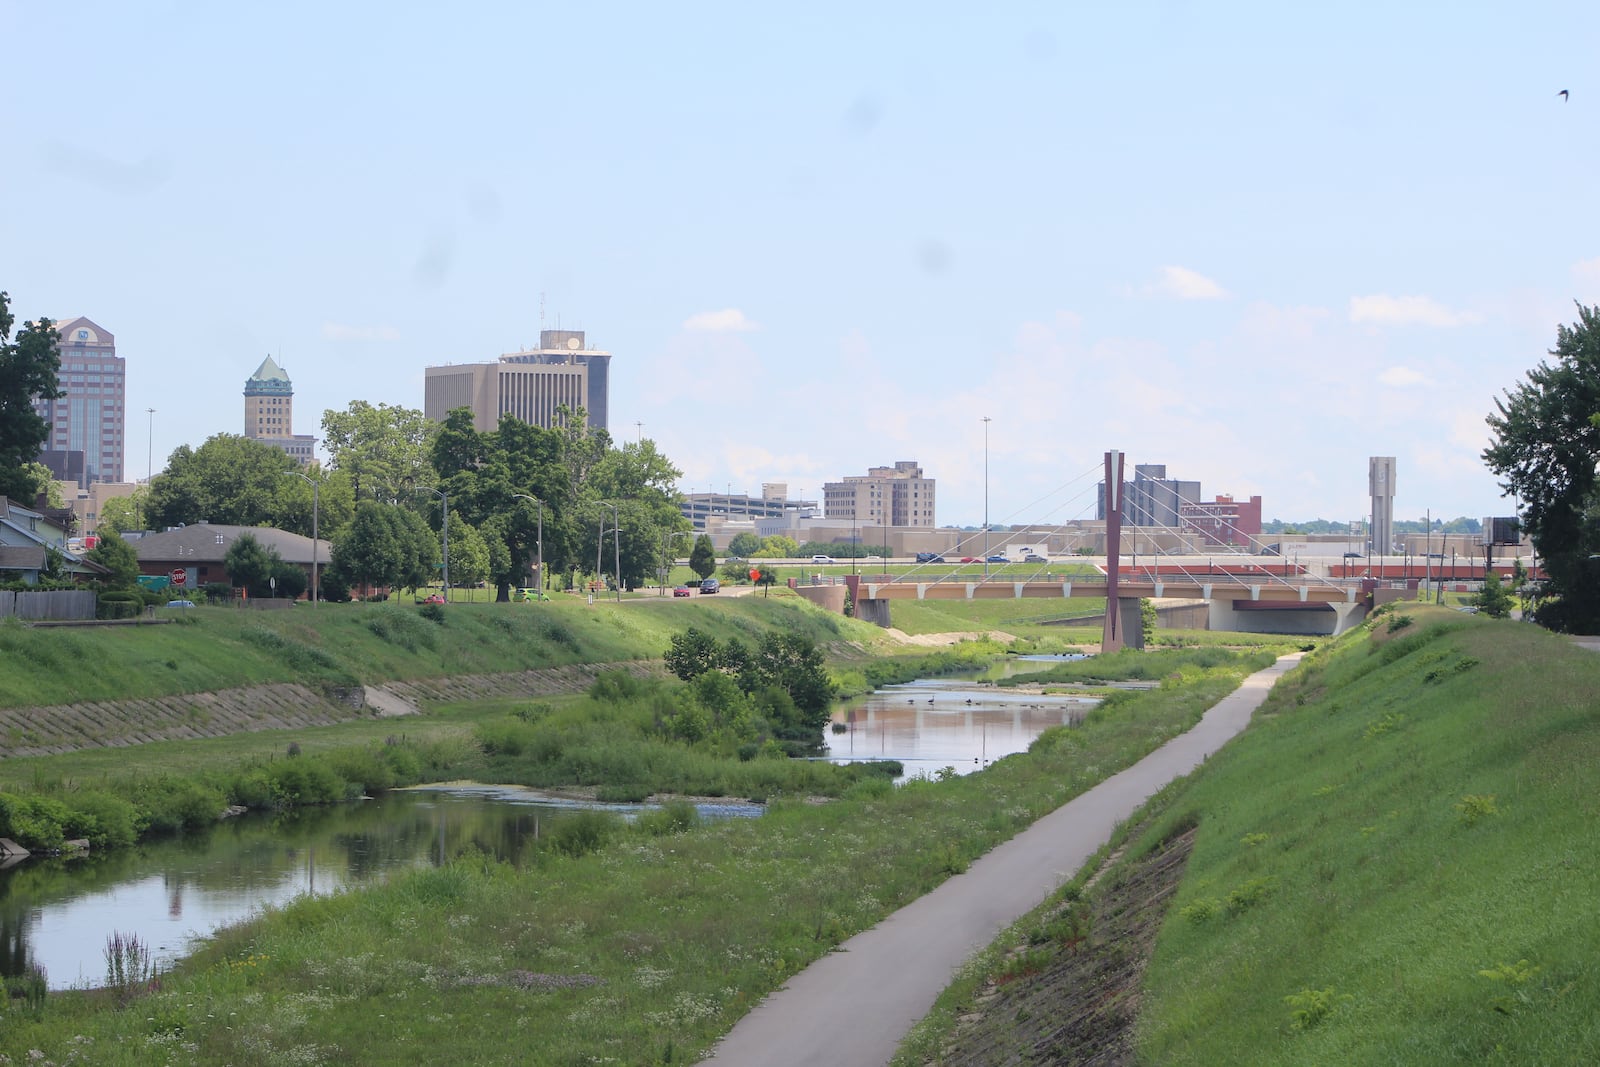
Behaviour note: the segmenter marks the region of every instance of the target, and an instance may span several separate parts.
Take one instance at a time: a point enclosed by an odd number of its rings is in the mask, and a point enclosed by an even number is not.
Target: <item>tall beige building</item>
[[[495,429],[502,414],[510,414],[528,424],[550,429],[558,424],[559,408],[586,410],[590,428],[608,428],[609,374],[610,352],[587,348],[583,331],[545,330],[540,332],[540,348],[501,355],[496,362],[425,367],[424,415],[431,420],[442,422],[452,409],[467,408],[473,412],[474,427],[482,433]]]
[[[245,383],[244,436],[280,448],[304,466],[314,459],[315,436],[294,434],[292,409],[293,387],[287,375],[269,355]]]
[[[868,525],[930,528],[935,526],[935,480],[923,477],[922,469],[913,461],[898,461],[891,467],[873,467],[863,476],[847,476],[842,481],[826,483],[824,487],[825,518]]]

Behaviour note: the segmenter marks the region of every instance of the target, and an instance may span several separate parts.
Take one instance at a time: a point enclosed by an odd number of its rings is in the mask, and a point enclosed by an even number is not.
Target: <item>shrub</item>
[[[699,811],[690,801],[674,800],[664,803],[659,809],[642,812],[634,822],[638,829],[653,836],[665,836],[689,831],[700,825]]]
[[[551,847],[555,852],[570,858],[577,858],[597,851],[621,832],[623,824],[618,816],[603,811],[581,811],[561,820],[556,826],[550,837]]]

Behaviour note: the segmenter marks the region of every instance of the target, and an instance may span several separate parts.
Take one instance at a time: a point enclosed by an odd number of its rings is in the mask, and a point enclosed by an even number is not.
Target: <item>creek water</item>
[[[632,815],[648,805],[598,804],[505,786],[451,785],[394,791],[379,798],[281,815],[248,815],[228,820],[203,833],[145,842],[133,847],[71,858],[35,857],[0,871],[0,975],[21,974],[32,963],[44,967],[50,989],[103,984],[106,940],[115,932],[138,935],[162,968],[190,952],[207,933],[304,894],[325,894],[376,881],[396,871],[444,863],[469,845],[506,861],[518,863],[556,823],[576,811],[597,808]],[[754,803],[714,802],[700,805],[702,818],[757,816],[764,810]]]
[[[36,857],[0,870],[0,975],[22,974],[32,963],[44,967],[51,989],[103,984],[106,941],[114,933],[138,935],[162,968],[189,953],[210,932],[304,894],[328,894],[380,880],[392,872],[444,863],[469,845],[505,861],[519,863],[557,822],[577,810],[599,808],[629,815],[648,806],[583,802],[515,787],[452,784],[391,792],[377,799],[280,815],[248,815],[224,821],[210,831],[71,858]],[[826,758],[834,760],[889,758],[903,762],[907,776],[930,775],[947,766],[964,775],[1026,747],[1046,728],[1071,722],[1095,703],[1094,698],[1049,696],[981,685],[971,679],[938,679],[893,686],[845,705],[834,716],[847,727],[843,734],[825,733]],[[702,818],[756,816],[760,805],[717,802],[700,805]],[[986,678],[1040,669],[1043,664],[1018,657],[992,668]]]
[[[923,680],[885,687],[836,709],[832,728],[825,735],[826,758],[834,762],[880,759],[898,760],[904,767],[904,778],[935,775],[946,767],[961,775],[976,771],[1007,755],[1025,751],[1035,738],[1049,727],[1074,724],[1099,701],[1095,696],[1044,695],[1034,692],[983,685],[969,678]],[[986,674],[987,678],[1040,670],[1050,662],[1062,662],[1066,656],[1014,657]]]

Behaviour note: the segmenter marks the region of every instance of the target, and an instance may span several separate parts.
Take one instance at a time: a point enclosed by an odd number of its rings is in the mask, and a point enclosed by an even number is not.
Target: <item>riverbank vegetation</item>
[[[20,1063],[33,1051],[58,1062],[87,1047],[105,1064],[194,1063],[350,1062],[572,1063],[607,1057],[630,1063],[691,1061],[752,1004],[833,945],[915,898],[1036,818],[1190,725],[1246,673],[1272,660],[1258,652],[1102,705],[1078,727],[1051,729],[1025,754],[1005,758],[979,775],[915,781],[897,790],[881,777],[860,778],[825,805],[797,797],[772,801],[767,816],[679,832],[685,820],[662,816],[656,834],[623,830],[601,815],[563,851],[550,850],[518,868],[467,851],[444,866],[336,897],[303,900],[224,933],[124,1008],[108,993],[53,993],[34,1011],[11,1011],[0,1029],[0,1050]],[[528,706],[480,729],[477,746],[487,759],[537,766],[553,738],[569,756],[596,714]],[[610,714],[614,722],[656,720],[660,697],[634,693]],[[821,767],[792,761],[739,760],[737,751],[726,767]],[[605,774],[634,779],[641,772],[631,765]]]
[[[950,990],[895,1063],[983,1064],[1005,1049],[1059,1050],[1060,1062],[1075,1062],[1072,1050],[1114,1047],[1153,1063],[1579,1063],[1600,1060],[1600,978],[1593,963],[1600,951],[1591,902],[1600,898],[1593,767],[1600,756],[1600,658],[1541,628],[1406,604],[1316,653],[1276,688],[1247,730],[1187,779],[1165,789],[1125,831],[1121,858],[1086,891],[1087,874],[1010,932]],[[1096,922],[1143,911],[1158,930],[1147,969],[1126,966],[1139,932],[1101,938]],[[1172,854],[1183,872],[1175,890],[1139,893],[1138,883]],[[1098,975],[1093,1004],[1073,1000],[1085,974]]]
[[[706,598],[690,604],[646,600],[588,605],[576,597],[539,603],[451,604],[425,617],[420,605],[400,603],[300,605],[290,610],[264,611],[219,607],[159,610],[168,624],[70,628],[25,626],[13,618],[0,623],[0,707],[71,704],[88,701],[141,699],[270,683],[293,682],[336,687],[387,681],[524,670],[578,663],[603,663],[660,658],[672,635],[692,624],[721,639],[737,636],[749,641],[772,629],[795,633],[844,655],[893,644],[879,628],[819,610],[798,599]]]

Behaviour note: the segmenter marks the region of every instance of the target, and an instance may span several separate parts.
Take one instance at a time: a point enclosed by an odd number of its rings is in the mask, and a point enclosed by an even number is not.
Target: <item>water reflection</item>
[[[380,799],[278,816],[248,816],[226,821],[207,833],[75,858],[35,858],[0,872],[0,974],[19,975],[33,962],[45,967],[51,989],[103,983],[105,941],[115,931],[140,936],[163,968],[191,950],[197,937],[303,894],[325,894],[379,880],[393,871],[440,864],[471,847],[512,863],[523,863],[553,825],[576,810],[599,807],[631,816],[645,806],[600,804],[507,787],[452,785],[390,793]],[[702,818],[759,815],[759,805],[717,802],[702,806]]]
[[[959,774],[971,773],[1004,756],[1024,751],[1045,728],[1075,723],[1099,698],[1088,696],[1050,695],[984,686],[965,680],[925,680],[881,689],[834,713],[834,722],[845,725],[844,733],[830,732],[825,739],[826,757],[835,762],[866,759],[895,759],[905,764],[905,776],[931,775],[948,766]]]

